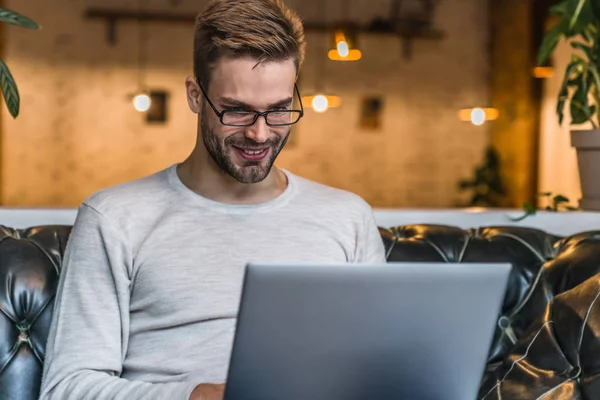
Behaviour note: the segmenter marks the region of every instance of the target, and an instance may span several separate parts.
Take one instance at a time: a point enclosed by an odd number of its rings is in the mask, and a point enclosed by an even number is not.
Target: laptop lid
[[[370,399],[467,400],[476,398],[511,268],[510,264],[472,263],[421,263],[415,262],[374,265],[348,264],[332,265],[268,263],[247,265],[225,395],[226,400],[365,400]]]

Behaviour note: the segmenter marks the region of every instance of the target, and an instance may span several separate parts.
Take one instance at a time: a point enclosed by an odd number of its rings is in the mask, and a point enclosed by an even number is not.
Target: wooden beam
[[[122,9],[96,8],[89,8],[84,12],[84,16],[89,19],[95,19],[104,20],[107,25],[107,39],[112,44],[116,43],[116,27],[119,22],[130,21],[152,23],[177,24],[194,24],[196,20],[196,14],[170,13],[146,10],[141,11]],[[406,40],[420,39],[427,40],[441,40],[446,36],[441,32],[423,24],[419,24],[409,20],[391,21],[381,19],[377,19],[366,25],[356,25],[352,27],[359,33],[367,33],[400,37]],[[304,22],[304,28],[306,32],[331,32],[339,27],[339,25],[311,22]]]
[[[491,46],[491,106],[500,111],[500,116],[491,126],[491,143],[500,155],[501,175],[509,193],[502,205],[506,207],[522,207],[524,202],[537,203],[540,120],[542,93],[542,80],[533,76],[532,69],[535,65],[537,50],[541,42],[543,26],[548,5],[554,0],[505,0],[489,2]]]

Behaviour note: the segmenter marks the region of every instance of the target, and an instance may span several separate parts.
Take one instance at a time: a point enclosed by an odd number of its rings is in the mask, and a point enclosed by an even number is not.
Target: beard
[[[275,161],[288,139],[291,128],[288,128],[284,136],[275,135],[274,137],[263,143],[259,143],[241,134],[234,134],[222,140],[215,133],[208,124],[205,111],[207,110],[203,106],[201,118],[201,131],[202,137],[205,147],[219,170],[223,173],[227,174],[236,180],[241,183],[257,183],[263,181],[269,174],[273,166]],[[232,159],[233,146],[240,148],[251,147],[269,147],[269,155],[267,159],[256,162],[244,161],[242,165],[236,165]]]

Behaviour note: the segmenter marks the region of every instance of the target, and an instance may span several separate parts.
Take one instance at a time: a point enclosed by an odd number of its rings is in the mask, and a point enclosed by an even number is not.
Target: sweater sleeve
[[[362,263],[386,263],[386,256],[384,244],[380,233],[371,207],[365,203],[363,214],[363,221],[357,237],[355,262]]]
[[[154,384],[147,382],[126,380],[120,377],[128,343],[129,331],[130,274],[132,263],[132,253],[121,231],[96,210],[85,203],[80,208],[67,245],[55,301],[53,317],[47,341],[40,400],[81,400],[85,399],[104,400],[170,399],[187,400],[197,383],[191,382],[181,382]]]

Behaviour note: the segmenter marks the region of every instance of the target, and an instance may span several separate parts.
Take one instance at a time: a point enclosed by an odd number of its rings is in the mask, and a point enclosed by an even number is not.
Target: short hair
[[[304,60],[306,45],[303,24],[295,12],[283,4],[283,0],[212,0],[203,12],[197,16],[194,37],[194,73],[196,77],[207,91],[213,67],[222,57],[253,57],[259,62],[282,61],[292,58],[298,72]]]

